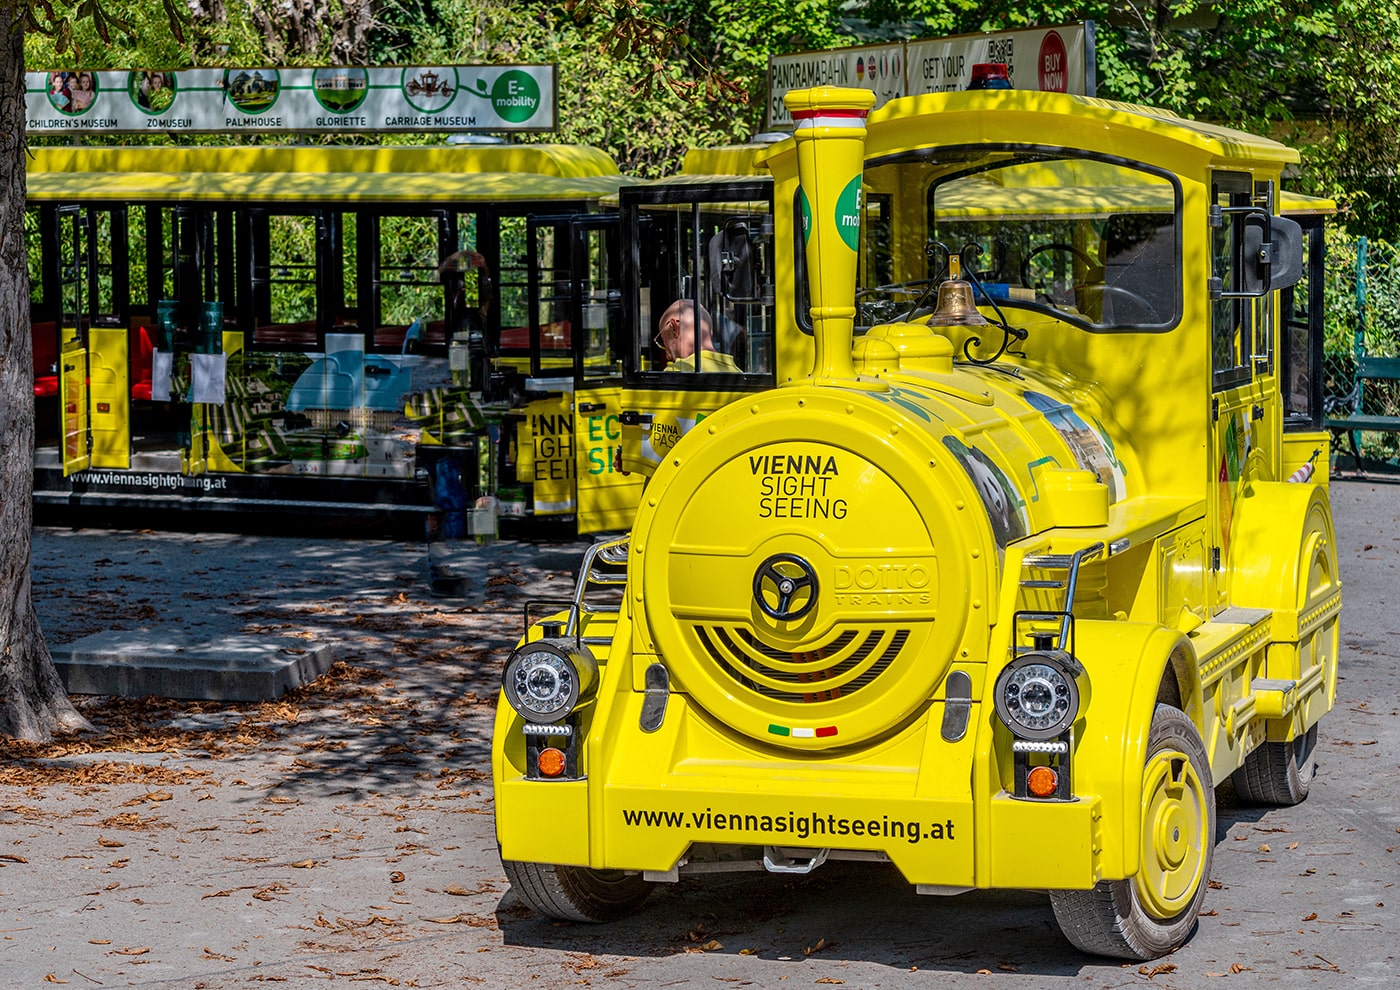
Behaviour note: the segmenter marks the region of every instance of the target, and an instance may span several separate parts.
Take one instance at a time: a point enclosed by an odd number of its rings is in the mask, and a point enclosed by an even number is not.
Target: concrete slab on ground
[[[69,693],[142,697],[150,695],[176,699],[242,702],[271,700],[322,675],[332,666],[332,646],[290,637],[259,637],[232,635],[194,641],[176,631],[108,631],[95,633],[51,650],[59,673]]]

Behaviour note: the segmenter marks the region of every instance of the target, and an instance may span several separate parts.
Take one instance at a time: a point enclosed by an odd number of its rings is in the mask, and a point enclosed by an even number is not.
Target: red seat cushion
[[[129,348],[131,395],[133,399],[149,400],[151,396],[152,370],[154,347],[147,329],[142,325],[131,329],[129,335]]]

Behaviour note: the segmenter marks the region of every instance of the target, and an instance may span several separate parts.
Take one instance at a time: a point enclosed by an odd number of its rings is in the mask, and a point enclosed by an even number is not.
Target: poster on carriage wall
[[[458,66],[196,69],[164,71],[130,70],[54,70],[26,73],[27,128],[30,135],[76,133],[233,132],[262,133],[305,132],[405,132],[550,131],[557,126],[557,79],[554,65]]]
[[[996,61],[1007,66],[1012,88],[1095,96],[1096,89],[1093,21],[1067,25],[952,36],[890,44],[776,56],[769,60],[768,129],[790,130],[793,124],[782,99],[788,91],[816,86],[868,88],[876,95],[876,109],[891,99],[909,95],[968,89],[973,64]]]

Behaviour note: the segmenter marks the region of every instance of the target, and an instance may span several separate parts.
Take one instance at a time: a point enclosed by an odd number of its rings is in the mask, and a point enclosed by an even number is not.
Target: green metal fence
[[[1324,406],[1333,416],[1351,413],[1400,415],[1400,383],[1371,381],[1360,384],[1355,380],[1355,357],[1358,349],[1371,356],[1400,357],[1400,248],[1382,240],[1349,237],[1340,231],[1328,231],[1325,295]],[[1400,461],[1400,434],[1362,432],[1360,449],[1364,459],[1380,461]]]

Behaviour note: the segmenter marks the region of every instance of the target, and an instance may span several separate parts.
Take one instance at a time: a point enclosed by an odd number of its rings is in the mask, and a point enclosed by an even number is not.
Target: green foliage
[[[1233,0],[1229,4],[1187,0],[984,0],[376,0],[375,64],[554,62],[560,77],[559,132],[524,139],[590,143],[611,151],[625,170],[647,176],[674,169],[686,147],[741,141],[761,127],[769,56],[857,43],[1094,20],[1098,95],[1147,104],[1277,137],[1303,150],[1304,164],[1289,181],[1302,191],[1338,198],[1351,231],[1400,237],[1400,189],[1392,176],[1400,170],[1400,7],[1389,0]],[[174,67],[192,64],[275,64],[246,4],[227,3],[225,21],[193,20],[181,40],[172,30],[168,7],[186,8],[182,0],[63,0],[34,7],[53,27],[53,36],[30,32],[26,60],[32,68]],[[339,9],[340,0],[323,0],[328,13]]]
[[[1366,238],[1364,271],[1357,265],[1362,256],[1359,239],[1339,230],[1328,231],[1325,291],[1325,342],[1324,346],[1325,394],[1332,397],[1346,396],[1354,386],[1356,328],[1363,327],[1364,353],[1377,356],[1400,356],[1400,248],[1388,241]],[[1400,388],[1393,382],[1374,381],[1364,384],[1358,403],[1362,412],[1390,415],[1400,415]],[[1392,460],[1400,453],[1400,435],[1389,433],[1362,433],[1360,449],[1364,457],[1374,460]],[[1364,282],[1364,321],[1359,306],[1358,282]]]
[[[189,15],[183,4],[164,0],[160,4],[130,0],[102,0],[99,7],[106,12],[105,38],[97,23],[83,11],[93,0],[58,0],[52,7],[58,30],[30,30],[25,36],[25,63],[29,70],[129,68],[134,69],[176,69],[196,65],[245,65],[266,63],[262,40],[251,22],[249,6],[239,3],[228,4],[228,19],[220,24],[202,20],[175,33],[171,24],[188,22]]]
[[[559,130],[551,134],[525,137],[520,140],[590,144],[612,152],[622,170],[644,176],[675,170],[686,149],[694,145],[730,143],[748,135],[751,125],[724,100],[703,96],[704,86],[675,85],[700,80],[694,61],[682,59],[674,65],[656,61],[651,53],[640,52],[628,60],[616,60],[601,49],[611,36],[608,22],[595,13],[578,20],[557,6],[513,3],[506,0],[438,0],[430,6],[400,3],[385,29],[393,47],[386,50],[386,60],[421,64],[450,63],[555,62],[559,81]]]

